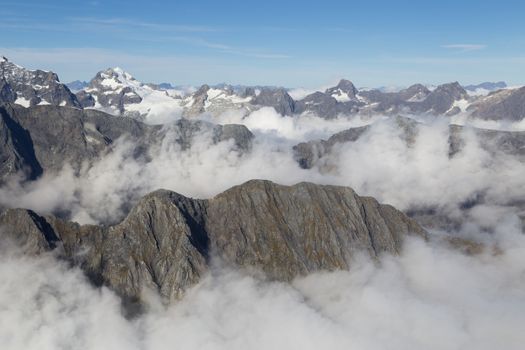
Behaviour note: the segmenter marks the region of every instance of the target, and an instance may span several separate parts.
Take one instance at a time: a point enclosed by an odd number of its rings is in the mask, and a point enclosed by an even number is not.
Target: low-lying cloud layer
[[[400,257],[385,256],[378,264],[365,258],[357,259],[349,271],[316,274],[295,280],[291,285],[260,280],[242,271],[232,271],[217,267],[177,303],[163,308],[154,295],[148,295],[150,311],[131,321],[121,315],[119,299],[106,288],[94,289],[80,272],[48,255],[35,258],[22,257],[13,247],[3,247],[0,256],[0,341],[3,349],[166,349],[174,347],[208,349],[319,349],[475,349],[522,349],[525,338],[522,327],[525,322],[525,240],[518,205],[525,195],[525,165],[518,157],[485,151],[473,132],[466,132],[464,148],[453,157],[449,157],[448,121],[441,119],[425,119],[413,143],[408,145],[396,123],[382,118],[322,120],[314,117],[284,118],[266,107],[244,118],[234,112],[221,115],[216,122],[245,124],[256,135],[251,152],[243,154],[236,149],[232,140],[214,144],[206,133],[196,138],[189,149],[182,150],[169,133],[151,153],[151,161],[133,158],[133,144],[126,140],[117,141],[112,152],[77,176],[67,167],[57,174],[47,174],[35,183],[21,184],[15,179],[0,189],[0,204],[12,207],[28,207],[43,213],[69,212],[72,219],[83,223],[119,221],[139,197],[160,187],[194,197],[210,197],[232,186],[254,178],[264,178],[288,185],[301,181],[350,186],[362,195],[370,195],[401,209],[432,208],[464,223],[457,231],[437,234],[461,234],[485,242],[488,248],[481,255],[467,256],[440,243],[409,239]],[[371,123],[371,128],[356,142],[337,145],[310,170],[301,169],[293,157],[292,146],[302,141],[328,137],[338,131]],[[483,197],[482,203],[466,209],[464,203]],[[519,129],[519,125],[508,125],[504,128]]]
[[[525,173],[525,165],[520,158],[500,153],[493,154],[482,148],[475,134],[468,131],[464,133],[465,146],[453,158],[449,157],[449,137],[448,122],[442,118],[427,120],[420,127],[413,144],[407,144],[400,129],[395,122],[377,117],[366,120],[359,118],[342,118],[330,121],[314,117],[282,117],[269,107],[255,112],[244,118],[234,112],[222,116],[217,120],[223,123],[243,123],[256,135],[251,152],[242,154],[235,148],[233,140],[213,144],[210,135],[205,133],[195,139],[189,149],[182,150],[175,140],[176,135],[168,132],[158,147],[150,151],[151,161],[134,158],[133,143],[122,139],[114,145],[113,151],[77,176],[67,167],[57,174],[47,174],[35,183],[21,184],[15,179],[0,189],[0,204],[12,207],[28,207],[43,213],[56,212],[70,212],[72,219],[82,223],[113,222],[122,218],[131,203],[144,194],[160,188],[169,189],[188,196],[202,198],[211,197],[233,186],[254,178],[268,179],[283,184],[291,184],[303,181],[350,186],[360,194],[373,196],[402,210],[417,208],[437,208],[449,215],[465,215],[458,208],[463,204],[482,197],[486,206],[506,206],[510,203],[520,201],[525,195],[525,185],[519,175]],[[302,141],[328,137],[336,131],[372,123],[372,127],[355,142],[337,145],[310,170],[300,169],[293,156],[292,146]]]
[[[522,235],[514,231],[504,231],[505,242],[512,242],[498,255],[487,254],[474,257],[414,239],[408,240],[401,257],[384,257],[379,266],[365,258],[357,259],[350,271],[316,274],[296,280],[291,284],[262,281],[242,272],[217,269],[192,288],[180,302],[164,309],[151,294],[149,311],[133,320],[127,320],[121,315],[118,298],[105,288],[94,289],[79,270],[72,269],[48,256],[27,259],[11,249],[0,253],[0,277],[4,283],[0,284],[0,341],[4,350],[33,349],[171,349],[175,347],[187,349],[386,349],[492,349],[496,348],[521,349],[525,338],[522,327],[525,322],[525,242]]]

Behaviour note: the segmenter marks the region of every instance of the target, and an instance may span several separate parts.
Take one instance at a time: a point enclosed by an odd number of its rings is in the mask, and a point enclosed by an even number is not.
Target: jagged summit
[[[272,279],[289,281],[298,276],[321,270],[347,269],[356,253],[364,252],[375,258],[385,253],[398,254],[405,236],[412,234],[425,236],[425,231],[414,221],[391,206],[381,204],[371,197],[360,197],[350,188],[302,183],[292,186],[285,186],[262,180],[252,180],[228,190],[208,200],[195,200],[167,190],[156,191],[142,198],[121,223],[110,227],[90,225],[81,226],[49,216],[43,217],[31,211],[19,209],[9,210],[0,215],[0,224],[7,229],[0,231],[0,237],[11,237],[25,246],[26,252],[33,254],[60,246],[66,258],[78,264],[94,282],[107,284],[127,301],[139,302],[143,288],[148,287],[158,291],[166,301],[176,299],[184,290],[198,282],[209,269],[211,257],[218,258],[227,265],[258,269]]]
[[[61,83],[56,73],[39,69],[35,70],[27,69],[10,61],[3,55],[0,64],[0,102],[15,103],[27,107],[46,104],[75,107],[81,107],[75,95],[71,92],[67,86]]]
[[[323,91],[317,91],[297,100],[291,97],[286,88],[253,86],[233,86],[226,84],[209,85],[205,83],[197,89],[174,89],[172,85],[143,83],[119,66],[99,71],[88,84],[78,81],[63,85],[55,73],[41,70],[28,70],[13,63],[3,56],[0,62],[0,102],[13,102],[26,107],[42,104],[98,109],[113,115],[126,116],[153,123],[162,123],[167,119],[171,120],[175,117],[195,117],[205,113],[216,117],[232,110],[245,115],[264,107],[272,107],[283,116],[297,116],[308,114],[328,119],[359,114],[368,116],[374,114],[395,115],[400,113],[451,116],[461,113],[474,117],[497,119],[499,115],[495,111],[501,110],[505,112],[500,114],[503,119],[523,120],[520,93],[510,93],[516,89],[505,88],[494,98],[486,89],[507,85],[502,82],[481,84],[479,89],[470,93],[456,81],[429,88],[419,83],[394,91],[358,89],[349,79],[340,79],[338,84]],[[493,110],[490,104],[499,104]],[[69,86],[75,93],[71,93]]]
[[[340,102],[346,102],[355,99],[358,92],[357,88],[354,85],[350,80],[341,79],[338,84],[334,87],[327,89],[325,93],[333,97]]]

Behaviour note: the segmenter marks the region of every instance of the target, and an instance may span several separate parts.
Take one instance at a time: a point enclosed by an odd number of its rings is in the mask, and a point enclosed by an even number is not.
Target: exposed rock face
[[[97,73],[95,77],[89,82],[89,87],[84,91],[89,93],[99,106],[109,111],[114,110],[118,114],[124,114],[126,105],[131,104],[140,103],[142,99],[134,88],[140,87],[142,84],[126,72],[119,68],[110,68],[108,69]]]
[[[358,113],[359,109],[363,104],[356,100],[349,100],[345,102],[341,102],[327,93],[316,92],[309,95],[296,103],[295,113],[300,114],[306,112],[313,113],[321,118],[330,119],[336,118],[341,115],[350,115]]]
[[[351,128],[335,134],[326,140],[314,140],[297,144],[293,148],[295,160],[299,163],[300,167],[304,169],[311,169],[321,157],[330,153],[333,146],[338,143],[353,142],[357,140],[363,133],[369,130],[369,126],[362,126],[364,127]]]
[[[80,106],[75,96],[65,84],[60,83],[57,75],[53,72],[38,70],[29,70],[19,66],[2,57],[0,60],[0,103],[11,103],[15,102],[27,107],[42,104],[46,104],[59,105],[79,108]]]
[[[466,100],[469,98],[468,94],[458,82],[444,84],[439,86],[433,91],[421,102],[416,102],[411,105],[411,110],[418,112],[429,112],[433,114],[444,114],[452,111],[455,101]],[[460,112],[457,109],[455,113]]]
[[[469,131],[474,133],[481,148],[495,155],[498,153],[504,154],[523,159],[525,161],[525,131],[509,131],[491,130],[475,128],[467,128],[456,125],[451,125],[449,128],[449,155],[452,156],[461,150],[464,146],[464,134]]]
[[[193,94],[191,104],[187,105],[184,114],[189,117],[198,115],[205,112],[205,104],[208,98],[208,92],[210,88],[207,84],[203,85]]]
[[[425,235],[424,230],[412,220],[391,206],[380,204],[372,198],[359,196],[350,188],[302,183],[290,187],[259,180],[253,180],[206,200],[196,200],[165,190],[156,191],[144,197],[121,223],[114,226],[103,227],[65,222],[50,216],[42,217],[31,211],[20,209],[7,210],[0,215],[1,236],[11,238],[23,245],[28,253],[36,253],[60,247],[65,258],[79,265],[96,284],[106,284],[116,291],[128,301],[139,301],[142,287],[156,289],[167,301],[179,296],[181,292],[198,281],[209,268],[210,259],[214,257],[233,267],[255,268],[264,271],[270,278],[284,281],[315,271],[348,268],[355,252],[367,252],[374,258],[385,252],[396,254],[401,248],[403,237],[408,234]]]
[[[521,131],[506,131],[490,130],[471,127],[465,127],[457,125],[449,125],[449,132],[448,140],[449,148],[449,156],[452,157],[456,154],[461,151],[465,144],[465,134],[469,132],[473,133],[476,137],[478,143],[481,148],[493,154],[500,153],[525,159],[525,132]],[[301,167],[305,169],[309,169],[317,165],[319,160],[324,156],[330,154],[333,148],[336,144],[340,144],[357,141],[361,136],[371,128],[371,124],[367,126],[352,128],[336,133],[326,140],[314,140],[297,144],[293,147],[294,157]],[[397,116],[388,121],[382,122],[393,122],[395,127],[400,129],[400,137],[409,147],[414,143],[418,133],[419,123],[413,119]]]
[[[77,93],[76,94],[77,99],[82,108],[88,108],[95,107],[96,103],[96,101],[92,94],[86,92],[82,90]]]
[[[358,90],[355,88],[354,84],[350,81],[345,79],[341,79],[335,87],[329,88],[325,91],[325,95],[326,94],[333,97],[337,100],[342,102],[346,102],[350,100],[356,99],[356,95],[358,94]]]
[[[479,118],[491,120],[497,120],[520,121],[525,118],[525,87],[511,90],[502,90],[494,92],[472,104],[468,109],[473,111],[472,115]]]
[[[125,136],[136,146],[136,157],[147,153],[148,149],[162,141],[167,133],[173,133],[175,141],[184,149],[189,148],[197,135],[208,133],[214,144],[229,139],[233,139],[237,148],[242,152],[250,149],[253,136],[247,128],[241,125],[216,125],[201,121],[191,121],[182,119],[165,127],[158,125],[154,126],[144,124],[131,118],[110,116],[103,112],[92,110],[80,110],[66,107],[48,106],[40,106],[25,108],[13,105],[0,106],[0,144],[5,145],[0,148],[0,182],[10,175],[23,171],[28,179],[34,179],[45,171],[58,171],[67,163],[77,172],[83,163],[94,161],[106,152],[111,151],[111,145],[118,139]]]
[[[263,106],[273,107],[276,111],[282,115],[293,115],[295,111],[295,102],[285,89],[262,89],[260,93],[252,100],[252,104]]]
[[[363,98],[367,100],[368,104],[364,109],[368,112],[379,113],[397,113],[405,109],[410,109],[410,103],[424,101],[430,92],[426,87],[420,84],[416,84],[397,92],[384,92],[377,90],[362,91],[360,94]]]
[[[452,116],[463,112],[482,119],[519,121],[523,119],[525,114],[525,88],[494,91],[488,96],[469,96],[464,88],[457,82],[440,85],[433,92],[419,83],[397,92],[385,92],[378,90],[358,91],[351,81],[342,78],[336,86],[327,89],[323,92],[316,92],[296,101],[283,88],[263,87],[230,86],[221,84],[212,87],[204,85],[193,93],[184,93],[168,90],[174,88],[169,84],[144,84],[120,68],[109,68],[98,73],[89,83],[76,81],[68,85],[77,93],[73,94],[65,84],[60,83],[55,73],[38,70],[27,70],[1,57],[0,62],[0,103],[15,103],[26,107],[49,104],[53,105],[95,109],[114,115],[131,117],[143,121],[148,121],[148,116],[152,116],[152,122],[157,121],[159,110],[176,116],[193,117],[206,113],[213,116],[219,116],[225,112],[234,110],[244,115],[263,107],[272,107],[280,114],[289,116],[307,113],[328,119],[357,114],[366,115],[376,114],[395,115],[403,113]],[[504,82],[467,86],[472,90],[481,89],[488,91],[507,86]]]
[[[355,87],[351,81],[343,79],[334,87],[329,88],[324,92],[315,92],[296,102],[295,107],[295,113],[299,114],[307,112],[326,119],[332,119],[342,115],[351,115],[359,112],[360,108],[364,106],[363,102],[359,100],[357,96],[359,92]]]
[[[336,144],[340,144],[357,141],[361,136],[371,128],[371,124],[366,126],[351,128],[334,134],[326,140],[314,140],[297,144],[293,148],[295,160],[299,163],[300,167],[305,169],[309,169],[315,166],[319,159],[326,155],[331,153],[333,148]],[[413,119],[397,116],[391,119],[395,126],[399,128],[401,132],[401,138],[408,144],[413,144],[417,135],[417,122]]]

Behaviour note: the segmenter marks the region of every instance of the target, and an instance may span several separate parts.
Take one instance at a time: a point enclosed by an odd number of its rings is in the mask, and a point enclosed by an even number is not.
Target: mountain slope
[[[56,73],[40,70],[28,70],[11,62],[6,58],[2,56],[0,59],[0,102],[5,103],[16,103],[25,107],[47,104],[74,107],[78,108],[81,107],[76,97],[65,84],[61,84]]]
[[[243,125],[217,125],[197,120],[193,121],[181,119],[165,127],[158,125],[148,125],[130,118],[112,116],[96,110],[81,110],[67,107],[49,106],[39,106],[27,108],[8,104],[0,107],[0,143],[4,145],[0,149],[0,183],[16,173],[23,172],[27,179],[33,179],[45,172],[55,172],[61,170],[67,163],[77,172],[85,162],[90,162],[111,151],[112,145],[116,140],[125,137],[134,144],[136,157],[146,154],[150,148],[162,141],[168,132],[179,136],[175,139],[183,149],[188,148],[197,135],[206,134],[214,144],[229,139],[233,139],[237,148],[242,151],[246,151],[251,147],[252,133]]]
[[[121,223],[108,227],[88,225],[84,226],[60,220],[51,216],[43,217],[31,211],[11,208],[0,215],[1,235],[22,244],[28,253],[37,253],[61,247],[63,256],[81,267],[96,284],[106,284],[130,302],[140,301],[141,291],[144,287],[156,290],[168,301],[178,297],[184,290],[197,282],[210,268],[211,259],[220,259],[225,265],[263,270],[272,279],[287,281],[310,272],[348,268],[355,254],[362,251],[376,258],[383,253],[397,254],[401,248],[404,235],[411,234],[425,236],[425,232],[419,225],[391,206],[380,204],[372,198],[359,196],[350,188],[302,183],[292,186],[283,186],[267,181],[253,180],[224,192],[209,200],[195,200],[169,191],[159,190],[144,197]]]

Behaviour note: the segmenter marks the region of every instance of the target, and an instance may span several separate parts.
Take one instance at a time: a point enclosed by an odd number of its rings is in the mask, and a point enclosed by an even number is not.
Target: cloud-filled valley
[[[524,338],[521,325],[525,323],[525,200],[525,123],[521,113],[523,88],[504,88],[482,95],[468,94],[457,82],[431,88],[418,84],[396,92],[360,91],[345,79],[321,93],[262,87],[206,87],[184,91],[140,83],[123,71],[105,70],[81,92],[73,93],[49,73],[33,73],[48,82],[47,88],[22,89],[23,81],[10,82],[1,109],[3,140],[0,186],[0,221],[17,224],[19,232],[11,232],[12,226],[0,227],[5,237],[31,235],[35,227],[43,236],[25,243],[50,246],[32,257],[6,237],[0,245],[0,340],[5,349],[161,349],[174,348],[232,349],[261,348],[408,349],[521,348]],[[271,237],[285,224],[285,242],[294,249],[294,236],[304,223],[313,225],[314,238],[304,231],[305,244],[322,263],[331,260],[323,255],[332,242],[316,242],[317,223],[332,217],[321,204],[334,204],[333,213],[355,213],[358,220],[343,224],[353,228],[363,225],[371,237],[379,226],[388,231],[413,219],[429,234],[404,237],[401,250],[394,234],[384,252],[372,236],[369,250],[357,248],[329,267],[295,275],[289,280],[269,277],[256,261],[240,267],[224,260],[230,252],[240,262],[245,256],[224,243],[210,225],[221,218],[221,199],[237,199],[235,214],[222,216],[230,221],[252,205],[254,216],[241,218],[257,227],[261,208],[266,204],[275,219],[257,233]],[[170,267],[150,263],[147,248],[121,263],[112,261],[112,252],[75,251],[72,246],[93,240],[93,250],[112,239],[133,246],[134,232],[144,221],[157,255],[163,255],[167,238],[156,234],[165,228],[157,219],[173,215],[189,229],[171,254],[189,265],[189,270],[174,272],[175,278],[197,280],[171,304],[159,296]],[[122,272],[123,285],[147,280],[159,290],[143,286],[140,312],[128,314],[117,286],[121,277],[117,272],[114,285],[93,275],[96,268],[125,269],[128,263],[147,275]],[[253,239],[240,227],[246,245],[259,244],[269,250],[256,251],[257,258],[281,254],[272,241]],[[315,187],[274,187],[262,182],[263,193],[237,186],[257,178],[285,186],[309,181]],[[318,185],[350,186],[357,194],[357,210],[337,196],[343,189]],[[11,208],[26,208],[29,221],[23,221]],[[302,249],[292,250],[291,258],[303,263]],[[162,188],[182,195],[169,194],[147,195]],[[340,240],[340,221],[329,224]],[[298,216],[290,218],[274,208],[285,208]],[[395,208],[369,202],[367,195]],[[93,253],[95,267],[82,258]],[[213,249],[226,251],[222,259]],[[255,200],[268,194],[269,202]],[[167,227],[170,234],[180,228]]]

